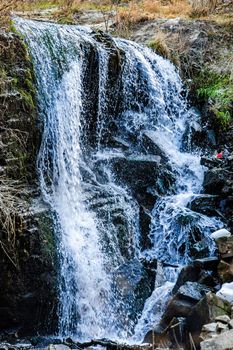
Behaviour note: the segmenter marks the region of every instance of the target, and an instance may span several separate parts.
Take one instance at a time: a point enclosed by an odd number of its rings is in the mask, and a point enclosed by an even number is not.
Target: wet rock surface
[[[35,97],[33,72],[29,57],[25,46],[16,34],[0,32],[0,135],[1,139],[0,146],[0,195],[1,199],[0,212],[0,330],[13,329],[19,335],[52,329],[56,321],[56,306],[57,302],[56,289],[56,251],[52,226],[51,214],[41,201],[37,185],[36,174],[36,156],[40,142],[40,133],[36,125]]]

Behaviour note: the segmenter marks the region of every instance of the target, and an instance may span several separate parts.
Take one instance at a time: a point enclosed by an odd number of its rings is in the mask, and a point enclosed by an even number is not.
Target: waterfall
[[[188,108],[181,80],[173,64],[154,53],[149,49],[124,39],[114,39],[102,33],[96,33],[87,28],[34,21],[15,18],[16,27],[22,33],[29,48],[35,71],[39,118],[40,125],[43,125],[43,135],[38,158],[38,171],[41,191],[44,199],[49,204],[54,215],[54,226],[57,237],[60,266],[59,288],[60,292],[59,321],[59,335],[72,336],[82,340],[105,337],[115,339],[141,341],[146,332],[159,320],[181,267],[193,260],[192,246],[203,239],[208,241],[208,255],[214,254],[214,246],[209,236],[212,231],[223,226],[219,219],[194,212],[187,207],[190,201],[200,194],[204,170],[200,164],[200,152],[191,150],[189,124],[200,116],[192,109]],[[148,268],[156,261],[158,266]]]

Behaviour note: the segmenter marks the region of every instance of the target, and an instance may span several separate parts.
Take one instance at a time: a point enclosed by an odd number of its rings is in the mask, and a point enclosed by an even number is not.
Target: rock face
[[[130,314],[133,319],[135,318],[137,314],[141,312],[144,306],[144,301],[151,295],[153,288],[154,278],[150,278],[142,264],[137,260],[135,259],[131,261],[124,264],[117,269],[114,273],[113,280],[116,290],[120,291],[121,295],[121,300],[129,306],[130,310]],[[120,318],[121,310],[118,311]]]
[[[189,315],[186,320],[186,336],[185,349],[190,349],[189,333],[191,333],[195,346],[199,346],[200,342],[200,338],[199,337],[201,332],[202,326],[211,322],[214,322],[216,318],[221,315],[230,314],[231,308],[230,303],[224,301],[219,298],[213,293],[209,293],[199,302],[198,302]]]
[[[213,168],[215,169],[208,170],[205,174],[203,185],[204,189],[205,192],[209,194],[213,194],[217,195],[221,194],[223,188],[226,183],[226,180],[229,175],[227,174],[226,170],[225,170],[221,168]]]
[[[1,139],[0,146],[0,276],[0,330],[16,327],[18,334],[33,333],[37,331],[49,331],[55,328],[57,296],[56,285],[56,251],[52,228],[51,215],[39,198],[36,176],[36,156],[40,142],[40,133],[36,126],[36,117],[32,67],[25,47],[17,35],[0,32],[0,135]]]

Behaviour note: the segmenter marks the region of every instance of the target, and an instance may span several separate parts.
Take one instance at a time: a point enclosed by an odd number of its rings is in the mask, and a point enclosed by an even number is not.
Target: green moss
[[[55,261],[56,253],[56,243],[54,235],[54,224],[52,214],[48,212],[43,212],[38,215],[37,220],[39,230],[41,233],[41,240],[43,253],[43,257],[50,263],[51,261]]]
[[[204,70],[196,79],[195,84],[197,88],[197,94],[201,99],[208,100],[212,105],[211,109],[220,125],[223,129],[227,128],[232,120],[233,104],[233,81],[230,76],[222,75],[212,71]]]

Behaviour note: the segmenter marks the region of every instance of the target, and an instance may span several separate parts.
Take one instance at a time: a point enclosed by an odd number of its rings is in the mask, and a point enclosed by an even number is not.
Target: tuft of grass
[[[158,32],[152,40],[148,43],[148,47],[155,51],[158,54],[164,57],[164,58],[171,59],[171,56],[170,51],[166,43],[166,35],[162,32]]]
[[[202,74],[197,91],[197,93],[200,98],[208,100],[212,105],[211,109],[220,125],[224,129],[228,128],[232,120],[233,110],[233,80],[231,76],[227,75],[223,75],[213,72],[209,71],[201,73]]]

